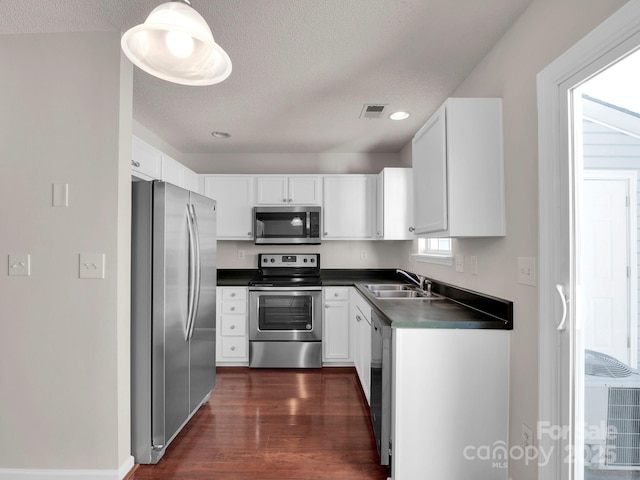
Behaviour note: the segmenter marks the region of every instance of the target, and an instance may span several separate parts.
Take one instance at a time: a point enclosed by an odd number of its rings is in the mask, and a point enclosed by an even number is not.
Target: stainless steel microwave
[[[254,217],[254,232],[255,244],[321,244],[320,229],[321,207],[317,206],[291,206],[281,207],[275,206],[273,207],[254,207],[253,211]]]

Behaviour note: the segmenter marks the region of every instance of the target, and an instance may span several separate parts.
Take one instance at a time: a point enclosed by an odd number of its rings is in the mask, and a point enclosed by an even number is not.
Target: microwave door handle
[[[189,204],[193,226],[195,252],[195,258],[194,262],[195,270],[195,284],[193,290],[193,303],[191,321],[188,332],[188,341],[192,338],[195,328],[196,319],[198,311],[201,285],[201,261],[200,238],[197,217],[194,204]]]
[[[310,212],[306,212],[306,227],[307,237],[309,238],[311,235],[311,229],[310,231],[311,225],[311,214]]]

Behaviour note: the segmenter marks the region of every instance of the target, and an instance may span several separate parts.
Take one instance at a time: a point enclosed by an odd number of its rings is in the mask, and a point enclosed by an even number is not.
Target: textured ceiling
[[[191,0],[192,5],[209,23],[215,39],[230,55],[233,65],[231,76],[221,84],[203,87],[188,87],[165,82],[136,69],[134,75],[134,119],[183,153],[237,152],[244,153],[397,152],[406,144],[427,118],[471,71],[532,0]],[[0,34],[50,32],[123,31],[143,21],[151,10],[161,2],[156,0],[0,0]],[[389,111],[406,110],[412,113],[408,121],[394,122],[385,117],[372,120],[359,118],[363,104],[387,104]],[[211,131],[226,131],[233,136],[225,140],[212,138]]]

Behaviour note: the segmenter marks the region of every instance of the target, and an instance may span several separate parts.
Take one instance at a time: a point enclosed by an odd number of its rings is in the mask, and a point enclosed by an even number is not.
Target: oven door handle
[[[323,290],[321,286],[311,286],[289,287],[262,286],[250,286],[248,291],[263,291],[270,292],[268,291],[281,292],[286,292],[309,291],[319,291]]]

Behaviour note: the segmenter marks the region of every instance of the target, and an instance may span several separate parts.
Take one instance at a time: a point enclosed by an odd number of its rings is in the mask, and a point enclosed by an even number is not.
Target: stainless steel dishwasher
[[[391,326],[373,309],[371,326],[372,330],[371,341],[371,384],[370,413],[381,465],[390,465],[391,457],[390,439],[391,423]]]

